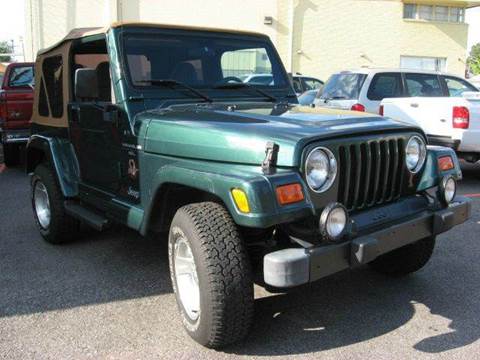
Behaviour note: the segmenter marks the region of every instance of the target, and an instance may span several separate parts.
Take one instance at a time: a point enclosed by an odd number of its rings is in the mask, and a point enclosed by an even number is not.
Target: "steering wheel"
[[[243,82],[240,78],[233,76],[227,76],[218,82],[218,84],[235,83],[243,83]]]

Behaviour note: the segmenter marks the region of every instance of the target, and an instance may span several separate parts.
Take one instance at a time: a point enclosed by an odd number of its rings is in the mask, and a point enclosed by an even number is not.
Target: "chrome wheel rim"
[[[182,236],[177,239],[174,250],[174,265],[178,296],[187,315],[193,321],[197,320],[200,315],[200,293],[197,272],[193,254],[186,238]]]
[[[51,215],[49,199],[46,187],[41,181],[36,181],[34,188],[34,205],[37,218],[42,228],[47,229],[49,226],[51,218]]]

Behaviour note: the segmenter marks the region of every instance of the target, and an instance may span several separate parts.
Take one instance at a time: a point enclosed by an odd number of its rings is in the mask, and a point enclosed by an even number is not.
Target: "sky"
[[[0,13],[0,40],[9,40],[14,39],[18,45],[17,52],[22,50],[19,42],[19,38],[24,37],[25,21],[24,11],[25,9],[25,0],[0,0],[0,9],[3,9]],[[468,48],[469,50],[473,44],[480,43],[480,7],[468,9],[466,15],[466,22],[470,25],[469,29]]]
[[[469,51],[470,49],[474,44],[479,43],[480,43],[480,7],[476,7],[478,8],[474,8],[467,10],[466,15],[466,21],[469,25],[469,30],[468,47]]]
[[[18,38],[24,37],[25,21],[24,8],[25,0],[0,0],[0,21],[0,41],[5,40],[9,41],[13,39],[15,42],[15,53],[22,53],[22,48]]]

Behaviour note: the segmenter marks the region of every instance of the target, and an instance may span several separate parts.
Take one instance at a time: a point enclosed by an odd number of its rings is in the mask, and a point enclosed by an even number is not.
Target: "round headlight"
[[[319,223],[319,228],[321,233],[323,237],[328,239],[332,241],[336,241],[340,239],[345,232],[348,220],[348,215],[345,207],[338,203],[331,203],[323,210],[320,216]]]
[[[333,154],[328,148],[318,147],[311,151],[307,157],[305,166],[306,178],[308,184],[311,189],[316,192],[323,192],[329,189],[335,180],[337,172],[337,163]]]
[[[406,147],[406,162],[407,168],[411,171],[409,172],[415,173],[419,171],[422,167],[425,161],[426,157],[426,146],[424,141],[418,136],[412,136],[409,140]]]
[[[451,176],[447,176],[442,179],[442,180],[440,184],[440,196],[444,203],[448,205],[450,203],[451,203],[454,198],[456,194],[456,183],[455,179]]]

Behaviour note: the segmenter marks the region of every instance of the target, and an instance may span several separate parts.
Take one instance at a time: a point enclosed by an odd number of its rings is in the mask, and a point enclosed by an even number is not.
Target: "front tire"
[[[434,236],[422,239],[416,242],[402,247],[380,256],[372,262],[369,264],[375,271],[392,276],[403,276],[419,270],[427,264],[433,253],[435,245],[436,238]]]
[[[79,221],[66,214],[64,207],[64,198],[60,188],[57,182],[56,176],[52,169],[45,164],[40,164],[35,168],[31,183],[32,194],[31,195],[34,217],[38,228],[43,238],[48,242],[54,244],[66,243],[74,240],[79,230]]]
[[[242,339],[247,335],[252,321],[254,297],[251,269],[246,249],[235,224],[226,209],[221,205],[211,202],[205,202],[184,206],[177,211],[171,224],[169,236],[169,259],[172,282],[177,302],[185,329],[192,338],[202,345],[211,348],[219,348]]]

